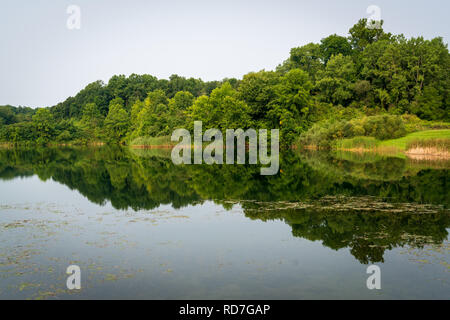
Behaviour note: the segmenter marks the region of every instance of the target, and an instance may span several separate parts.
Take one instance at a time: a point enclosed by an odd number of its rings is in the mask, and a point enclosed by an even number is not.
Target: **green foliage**
[[[299,140],[299,144],[305,146],[315,146],[325,148],[330,148],[334,140],[337,140],[345,138],[351,138],[359,136],[373,137],[379,140],[394,139],[404,136],[407,132],[402,117],[393,115],[383,114],[384,115],[366,116],[349,120],[329,121],[313,125],[309,130],[301,135]],[[366,139],[365,141],[370,141]]]
[[[123,100],[120,98],[116,98],[111,101],[108,114],[104,122],[104,130],[107,141],[113,143],[121,143],[126,135],[129,125],[129,115],[123,106]]]
[[[100,111],[95,103],[88,103],[83,107],[82,114],[82,123],[86,125],[94,127],[99,126],[101,125],[103,118],[101,115]]]
[[[436,139],[441,140],[450,140],[450,129],[446,129],[442,130],[427,130],[411,133],[403,137],[396,139],[380,141],[379,145],[383,147],[394,147],[400,150],[406,150],[407,144],[416,141],[423,141]]]
[[[95,103],[87,103],[83,108],[82,113],[82,117],[80,123],[80,128],[87,140],[91,140],[100,139],[103,132],[103,124],[104,118],[101,113],[99,109]]]
[[[34,109],[25,107],[15,107],[8,105],[3,105],[5,106],[0,106],[0,126],[13,124],[16,123],[26,121],[31,121],[31,118],[35,111]]]
[[[450,120],[450,53],[442,38],[427,40],[421,37],[407,39],[402,35],[393,35],[380,28],[369,28],[366,19],[362,19],[349,30],[349,37],[334,34],[324,38],[318,44],[312,43],[291,49],[289,57],[273,71],[250,72],[241,79],[232,78],[207,82],[197,79],[173,75],[166,79],[159,79],[150,75],[114,75],[106,84],[99,80],[89,84],[76,95],[44,111],[20,107],[0,106],[0,140],[17,144],[86,143],[103,141],[110,143],[129,143],[139,137],[153,137],[168,136],[176,128],[192,129],[194,120],[201,120],[205,129],[210,128],[227,129],[252,128],[281,129],[281,146],[288,147],[302,134],[303,141],[319,146],[329,146],[330,140],[358,136],[371,136],[381,139],[392,138],[410,132],[431,128],[445,128]],[[389,117],[384,114],[403,117]]]
[[[397,114],[407,112],[415,114],[422,118],[430,120],[448,120],[448,97],[450,85],[450,80],[448,73],[450,66],[450,57],[447,46],[443,43],[442,38],[436,38],[432,40],[425,40],[421,37],[408,40],[400,36],[372,43],[361,54],[362,69],[361,74],[366,80],[370,81],[375,98],[374,102],[378,103],[381,107]]]
[[[36,144],[40,145],[44,145],[50,142],[55,135],[55,124],[51,113],[49,109],[43,108],[37,110],[36,114],[32,118],[32,123],[35,129],[37,136]]]
[[[348,105],[353,97],[354,82],[356,78],[356,69],[352,59],[348,56],[343,56],[340,52],[339,54],[330,58],[325,69],[319,73],[317,77],[316,88],[320,93],[321,99],[327,102],[340,105]]]
[[[8,106],[0,106],[0,125],[7,125],[12,124],[16,122],[16,118],[12,108]]]
[[[169,102],[163,90],[159,89],[149,93],[140,112],[137,114],[135,131],[132,133],[132,137],[147,136],[152,136],[169,135],[170,128],[169,127],[169,109],[168,104]]]
[[[303,131],[309,124],[308,119],[310,112],[311,99],[310,98],[310,90],[313,88],[308,75],[305,71],[298,69],[293,69],[280,78],[280,82],[275,87],[275,99],[269,105],[268,118],[267,123],[270,128],[280,128],[280,132],[281,140],[283,145],[290,145],[301,131]]]
[[[349,40],[355,50],[363,51],[367,46],[371,44],[380,40],[387,39],[390,37],[390,34],[385,34],[383,28],[382,30],[383,21],[380,21],[380,28],[368,28],[368,19],[360,19],[357,24],[354,25],[349,31],[350,35]]]
[[[254,72],[244,75],[243,79],[240,84],[238,90],[240,99],[246,102],[250,109],[250,113],[253,120],[258,121],[264,120],[267,116],[267,113],[269,109],[269,104],[276,98],[275,87],[279,82],[280,78],[275,72],[263,70],[259,72]]]
[[[194,97],[190,92],[186,91],[180,91],[175,94],[175,95],[169,102],[169,107],[175,110],[185,110],[189,108],[193,103],[194,99]]]
[[[347,38],[335,34],[322,39],[321,42],[320,47],[322,55],[322,58],[325,63],[326,64],[332,56],[335,56],[340,54],[344,56],[348,56],[352,54],[352,47]]]
[[[82,115],[82,107],[89,103],[95,103],[103,116],[107,116],[109,108],[110,101],[115,98],[121,98],[124,102],[124,108],[128,111],[137,100],[144,100],[147,96],[148,92],[154,91],[159,89],[164,91],[167,96],[171,98],[179,91],[187,91],[196,97],[205,94],[209,94],[215,88],[220,85],[220,81],[204,82],[200,79],[186,78],[176,75],[172,75],[169,80],[157,78],[147,74],[142,75],[132,74],[128,77],[121,75],[114,75],[106,84],[101,81],[97,81],[89,84],[74,97],[70,97],[63,102],[51,108],[52,112],[56,119],[71,118],[80,118]]]
[[[375,116],[364,118],[360,121],[356,120],[349,123],[351,125],[350,129],[353,133],[355,135],[355,126],[358,126],[363,129],[364,135],[374,137],[380,140],[392,139],[404,136],[406,134],[406,130],[402,118],[397,116],[387,115],[381,115],[379,116]]]
[[[322,51],[322,47],[318,44],[310,43],[306,45],[301,47],[291,49],[290,55],[289,59],[285,61],[282,65],[278,66],[277,70],[280,72],[285,73],[293,69],[301,69],[305,71],[314,79],[317,72],[323,68]]]
[[[338,149],[374,149],[377,147],[378,143],[377,139],[372,137],[357,136],[357,137],[352,138],[348,139],[336,140],[334,146]]]
[[[210,96],[200,96],[188,110],[189,117],[188,120],[188,127],[192,130],[194,121],[203,121],[203,129],[215,128],[220,129],[236,129],[240,128],[245,129],[252,127],[253,122],[250,116],[250,109],[246,103],[240,99],[237,90],[233,89],[230,83],[226,82],[220,87],[213,90]]]

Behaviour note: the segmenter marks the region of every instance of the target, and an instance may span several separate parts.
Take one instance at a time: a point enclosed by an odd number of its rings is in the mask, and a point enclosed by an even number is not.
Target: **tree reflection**
[[[411,164],[406,159],[375,156],[358,156],[342,154],[298,154],[291,152],[284,153],[280,160],[280,173],[274,176],[261,176],[259,166],[243,165],[187,165],[175,166],[170,159],[170,150],[133,150],[117,147],[90,148],[0,149],[0,180],[36,175],[43,180],[52,179],[80,192],[92,202],[102,205],[109,200],[116,209],[153,209],[165,203],[177,208],[210,200],[228,209],[237,203],[241,204],[247,217],[264,221],[278,219],[290,225],[294,236],[321,242],[326,246],[336,250],[346,247],[362,263],[382,262],[385,250],[406,245],[419,247],[429,243],[440,243],[447,238],[447,228],[449,224],[449,210],[448,165],[428,168],[422,164]]]

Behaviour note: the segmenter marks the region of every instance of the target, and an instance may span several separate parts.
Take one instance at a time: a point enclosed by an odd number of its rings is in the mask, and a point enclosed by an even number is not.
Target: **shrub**
[[[310,129],[302,134],[299,139],[299,143],[302,145],[310,145],[323,148],[329,148],[332,141],[340,139],[357,137],[358,136],[373,137],[380,140],[393,139],[401,137],[406,135],[407,131],[405,127],[404,121],[401,116],[382,114],[384,115],[364,116],[356,119],[336,121],[327,121],[313,125]]]

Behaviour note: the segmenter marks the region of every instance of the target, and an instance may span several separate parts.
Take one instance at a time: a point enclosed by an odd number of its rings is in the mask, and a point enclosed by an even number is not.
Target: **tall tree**
[[[37,136],[36,143],[40,145],[46,144],[51,141],[54,136],[55,132],[55,126],[52,115],[49,109],[45,108],[40,108],[33,117],[32,120]]]
[[[323,59],[326,64],[333,55],[343,54],[341,55],[347,56],[352,54],[352,47],[348,39],[344,37],[335,34],[327,37],[321,40],[320,48],[321,50]]]
[[[292,48],[290,52],[290,57],[282,65],[278,66],[277,70],[283,73],[285,73],[295,68],[299,68],[307,72],[311,77],[314,81],[317,72],[323,68],[322,53],[321,48],[319,44],[310,43],[301,47]]]
[[[371,28],[368,26],[368,22],[366,18],[358,20],[358,23],[353,26],[349,31],[350,35],[349,40],[355,50],[363,51],[368,45],[382,39],[388,39],[392,35],[389,33],[385,33],[382,27],[384,22],[383,20],[379,21],[380,25],[378,28]]]
[[[105,134],[106,139],[111,143],[121,143],[123,139],[126,135],[129,127],[129,115],[124,108],[123,104],[123,100],[120,98],[116,98],[111,101],[108,114],[104,122]]]
[[[356,78],[356,71],[355,66],[351,57],[339,54],[330,58],[324,71],[321,71],[318,75],[318,79],[316,83],[316,87],[320,92],[319,96],[326,102],[331,102],[335,104],[348,105],[353,96],[353,84]]]

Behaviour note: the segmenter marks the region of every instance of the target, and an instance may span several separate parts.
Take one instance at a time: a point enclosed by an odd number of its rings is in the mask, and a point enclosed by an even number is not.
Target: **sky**
[[[446,0],[417,1],[413,0],[316,0],[312,1],[292,0],[129,0],[0,0],[0,105],[8,104],[35,107],[52,106],[74,95],[88,84],[97,80],[107,81],[114,74],[150,74],[160,78],[167,78],[172,74],[188,77],[200,78],[206,81],[233,77],[240,78],[249,71],[272,70],[288,57],[290,49],[312,42],[318,43],[323,38],[331,34],[348,35],[348,30],[361,18],[369,18],[372,14],[366,11],[371,4],[379,7],[385,31],[410,37],[424,36],[427,40],[441,35],[448,44],[450,25],[448,17],[450,1]],[[67,23],[73,27],[73,11],[68,13],[67,8],[73,4],[80,9],[80,28],[68,28]]]

